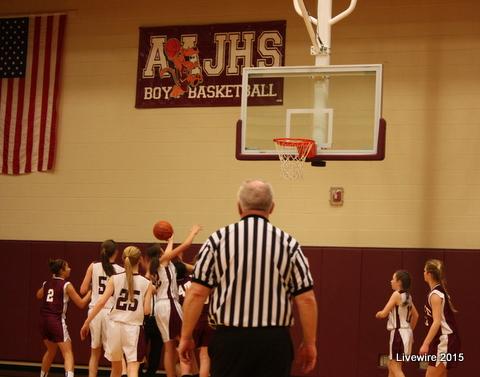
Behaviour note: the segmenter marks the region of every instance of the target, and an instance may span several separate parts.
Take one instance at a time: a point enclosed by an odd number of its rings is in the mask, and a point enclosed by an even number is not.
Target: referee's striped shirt
[[[313,281],[307,261],[298,242],[288,234],[274,226],[261,216],[252,215],[243,218],[238,222],[218,230],[209,237],[200,250],[192,281],[213,288],[209,308],[209,321],[214,325],[241,327],[292,326],[293,322],[291,299],[298,294],[313,289]]]

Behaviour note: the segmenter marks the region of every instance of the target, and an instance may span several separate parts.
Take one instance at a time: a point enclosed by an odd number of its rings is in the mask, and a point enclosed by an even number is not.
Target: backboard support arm
[[[316,57],[315,65],[317,66],[330,64],[329,60],[331,44],[331,26],[343,19],[352,13],[356,6],[357,0],[351,0],[348,8],[339,14],[332,18],[332,0],[318,0],[317,14],[317,18],[309,15],[303,0],[293,0],[294,8],[297,13],[303,18],[312,43],[311,50],[311,54]],[[315,25],[317,30],[315,32],[312,25]]]

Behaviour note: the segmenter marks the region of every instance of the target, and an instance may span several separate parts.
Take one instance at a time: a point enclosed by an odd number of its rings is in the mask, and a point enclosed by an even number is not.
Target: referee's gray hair
[[[252,180],[247,180],[242,183],[238,191],[237,197],[240,205],[243,210],[258,210],[268,212],[271,210],[273,203],[273,191],[272,187],[269,183],[262,180],[254,179],[250,179]]]

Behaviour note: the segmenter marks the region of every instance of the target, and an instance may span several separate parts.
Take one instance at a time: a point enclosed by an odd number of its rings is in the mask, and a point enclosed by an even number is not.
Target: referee
[[[317,309],[313,288],[313,281],[308,264],[299,244],[293,237],[271,224],[268,219],[274,207],[272,189],[269,183],[258,180],[249,180],[242,184],[238,193],[238,208],[241,219],[237,222],[215,231],[201,247],[194,271],[194,275],[183,306],[183,324],[179,348],[180,357],[184,361],[190,361],[195,347],[192,337],[192,333],[206,299],[210,296],[209,321],[216,329],[209,346],[209,353],[212,359],[211,377],[289,377],[293,356],[293,350],[289,329],[293,323],[292,300],[296,303],[303,332],[303,341],[298,351],[297,358],[304,372],[309,372],[315,367],[317,354],[316,347]]]

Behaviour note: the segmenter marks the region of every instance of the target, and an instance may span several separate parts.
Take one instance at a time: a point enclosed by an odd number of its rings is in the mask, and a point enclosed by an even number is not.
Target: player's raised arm
[[[192,244],[195,237],[201,229],[201,225],[196,224],[192,226],[189,234],[182,244],[174,248],[173,247],[173,236],[168,240],[168,244],[166,249],[160,259],[161,264],[171,260],[183,254]]]

